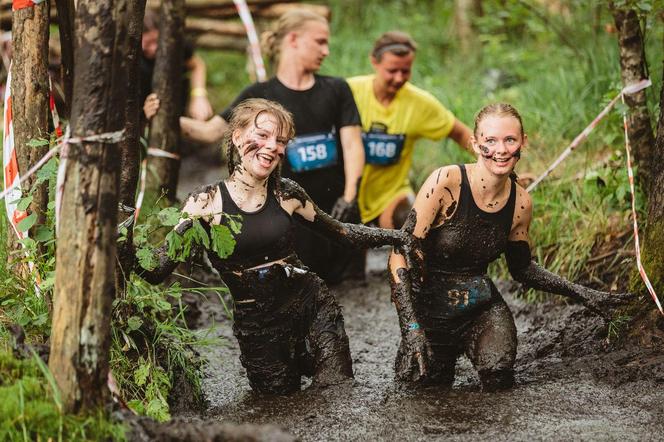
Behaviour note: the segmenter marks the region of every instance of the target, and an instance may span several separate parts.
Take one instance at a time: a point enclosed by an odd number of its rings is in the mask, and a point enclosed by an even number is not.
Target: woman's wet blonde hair
[[[521,130],[521,135],[523,138],[524,130],[521,116],[519,113],[512,105],[505,103],[493,103],[483,107],[476,116],[474,122],[474,128],[473,132],[476,138],[477,134],[479,123],[489,116],[495,115],[503,117],[512,117],[518,120]]]
[[[229,175],[232,175],[240,161],[239,155],[235,155],[239,147],[233,143],[233,133],[237,130],[243,130],[251,126],[252,124],[258,127],[257,121],[260,115],[267,114],[275,118],[277,131],[285,139],[290,140],[294,137],[295,133],[294,121],[291,113],[278,103],[262,98],[253,98],[242,101],[234,108],[231,115],[228,128],[225,135],[225,141]],[[279,186],[281,163],[278,168],[273,171],[270,177],[270,181]]]
[[[327,25],[328,23],[326,18],[316,13],[306,9],[296,8],[282,14],[271,31],[266,31],[261,34],[261,46],[273,69],[278,65],[281,46],[283,39],[288,33],[302,29],[308,23],[312,21],[316,21]]]

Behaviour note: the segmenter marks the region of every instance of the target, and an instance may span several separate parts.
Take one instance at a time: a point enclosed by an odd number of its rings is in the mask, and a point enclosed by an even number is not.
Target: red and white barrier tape
[[[144,158],[141,163],[140,182],[140,186],[139,193],[136,200],[135,206],[134,217],[135,223],[138,219],[144,197],[146,187],[147,167],[147,158]]]
[[[180,155],[160,149],[159,148],[149,147],[147,150],[147,154],[150,156],[157,157],[168,158],[176,160],[180,160]]]
[[[579,146],[588,136],[601,120],[606,116],[616,103],[625,94],[632,94],[642,90],[650,86],[651,82],[648,78],[637,83],[624,87],[621,91],[595,118],[565,149],[553,163],[532,183],[526,188],[529,193],[542,181]]]
[[[32,7],[41,3],[45,1],[43,0],[13,0],[12,3],[12,10],[14,11],[25,8]]]
[[[637,219],[635,190],[634,185],[634,174],[631,159],[631,152],[628,134],[628,126],[627,115],[623,114],[623,119],[625,142],[626,156],[626,160],[631,196],[631,208],[633,224],[635,247],[636,262],[639,273],[647,289],[662,315],[664,315],[664,311],[655,291],[646,273],[641,260],[641,254],[639,234]],[[621,94],[623,103],[624,103],[624,94]]]
[[[23,196],[20,184],[28,177],[21,178],[19,171],[14,141],[12,101],[11,92],[11,67],[8,72],[4,101],[4,108],[3,157],[4,179],[4,190],[0,195],[0,199],[7,197],[5,200],[6,213],[12,227],[19,239],[27,238],[27,231],[19,231],[18,224],[27,217],[27,212],[23,211],[17,209],[18,202]]]
[[[49,108],[51,115],[56,135],[59,138],[63,136],[63,133],[59,117],[55,103],[55,101],[52,84],[51,77],[49,73]]]
[[[245,0],[233,0],[239,15],[244,25],[249,43],[250,52],[256,73],[256,77],[259,82],[263,82],[267,80],[267,75],[261,53],[259,40],[251,14]]]

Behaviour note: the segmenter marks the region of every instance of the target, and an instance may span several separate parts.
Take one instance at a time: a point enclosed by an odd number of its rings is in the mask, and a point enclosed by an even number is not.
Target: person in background
[[[189,74],[183,77],[181,105],[182,106],[181,115],[185,114],[196,120],[208,120],[213,114],[212,108],[207,96],[206,81],[206,65],[202,58],[196,55],[192,43],[185,38],[184,43],[184,56],[185,64],[182,71]],[[158,14],[147,8],[144,18],[144,26],[142,36],[142,49],[139,59],[140,100],[144,103],[143,107],[145,116],[148,121],[155,115],[159,107],[159,99],[156,93],[152,93],[152,81],[158,45],[159,35]]]
[[[415,41],[405,32],[391,31],[383,34],[375,42],[370,55],[370,60],[375,72],[373,74],[349,78],[348,81],[361,116],[366,163],[363,171],[358,200],[362,222],[375,224],[384,228],[400,228],[410,210],[415,195],[408,178],[416,141],[420,138],[438,140],[449,137],[464,149],[470,149],[471,131],[461,122],[432,95],[409,82],[417,48]]]
[[[606,318],[605,309],[630,298],[630,294],[612,294],[592,289],[570,282],[532,262],[529,241],[529,228],[532,217],[532,201],[527,191],[516,182],[514,168],[527,144],[520,114],[510,104],[490,104],[479,111],[476,118],[472,145],[477,157],[476,163],[440,167],[430,175],[418,193],[411,216],[415,218],[414,236],[422,242],[421,254],[414,252],[409,263],[401,253],[392,253],[389,265],[392,279],[392,296],[398,311],[402,338],[395,365],[397,379],[418,384],[437,384],[451,387],[454,380],[456,359],[465,352],[479,375],[483,390],[491,391],[513,386],[517,339],[516,328],[511,311],[487,274],[488,265],[504,253],[509,270],[514,279],[529,287],[565,296],[580,302],[593,311]]]
[[[199,121],[189,118],[181,118],[181,128],[184,136],[197,142],[212,143],[220,141],[228,127],[227,122],[234,108],[247,98],[264,98],[278,102],[294,115],[295,137],[287,148],[283,168],[283,175],[296,181],[322,210],[339,220],[347,222],[359,222],[356,200],[359,180],[364,166],[364,151],[361,138],[360,118],[350,89],[345,80],[335,77],[318,75],[317,71],[329,53],[329,25],[324,17],[303,9],[294,9],[280,17],[274,30],[265,33],[262,38],[264,50],[275,68],[275,75],[266,82],[253,84],[242,91],[226,110],[207,121]],[[296,230],[296,250],[304,264],[330,284],[341,282],[349,268],[354,251],[350,251],[305,228]]]

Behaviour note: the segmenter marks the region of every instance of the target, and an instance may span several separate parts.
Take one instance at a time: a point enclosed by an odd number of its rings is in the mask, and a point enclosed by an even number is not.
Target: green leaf
[[[181,236],[174,230],[170,231],[166,237],[166,241],[168,245],[168,249],[167,253],[169,257],[174,260],[182,262],[185,259],[182,257],[188,255],[188,249],[185,254],[185,243],[182,236]]]
[[[135,399],[133,399],[129,401],[128,400],[127,404],[129,408],[135,412],[140,415],[144,415],[145,413],[145,408],[141,400]]]
[[[157,216],[162,225],[167,226],[175,226],[179,223],[180,217],[180,212],[177,208],[173,207],[170,207],[163,209],[159,212]]]
[[[156,398],[151,400],[148,404],[146,408],[146,415],[160,422],[166,421],[170,419],[169,408],[167,404],[163,400]]]
[[[55,273],[56,272],[52,271],[47,273],[46,277],[43,279],[39,285],[40,290],[44,292],[52,289],[54,285],[55,281]]]
[[[39,138],[34,138],[36,139],[32,139],[26,143],[27,146],[32,147],[39,147],[49,145],[49,141],[45,139]]]
[[[27,196],[22,198],[17,201],[17,210],[24,211],[26,211],[33,200],[33,195],[29,195]]]
[[[52,240],[54,237],[54,232],[50,228],[46,226],[40,225],[41,226],[37,226],[34,237],[35,240],[39,242],[46,242]]]
[[[139,366],[134,372],[134,380],[138,386],[145,385],[149,375],[150,367],[149,363],[144,361],[141,357]]]
[[[58,163],[57,158],[53,157],[37,171],[36,175],[37,177],[37,183],[39,184],[50,180],[54,181],[57,175]]]
[[[21,221],[19,222],[16,229],[22,232],[28,231],[35,223],[37,219],[37,215],[36,213],[32,213]]]
[[[224,225],[213,225],[211,228],[210,234],[212,242],[211,247],[214,252],[222,259],[226,258],[232,254],[235,246],[235,240],[229,228]]]
[[[235,235],[239,234],[241,231],[241,224],[242,216],[240,215],[229,215],[225,214],[225,217],[227,221],[228,225],[228,226]]]
[[[190,234],[191,239],[198,244],[203,246],[208,250],[210,246],[210,242],[209,237],[207,233],[201,224],[199,220],[195,219],[194,218],[192,228],[185,233],[185,235]]]
[[[139,262],[139,265],[146,270],[153,270],[157,265],[157,263],[152,250],[150,247],[140,247],[136,252],[136,256]]]
[[[134,331],[139,329],[143,323],[142,319],[140,317],[136,316],[132,316],[127,320],[127,324],[129,331]]]

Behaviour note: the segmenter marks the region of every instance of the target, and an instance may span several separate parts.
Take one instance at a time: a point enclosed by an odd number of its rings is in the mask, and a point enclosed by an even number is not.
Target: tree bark
[[[74,0],[55,0],[57,9],[59,34],[61,54],[61,75],[64,88],[64,104],[63,115],[66,119],[70,118],[73,89],[74,62],[73,45],[73,37],[74,23],[75,5]]]
[[[104,404],[108,398],[107,380],[109,359],[111,310],[115,289],[116,232],[120,158],[117,143],[89,142],[84,141],[78,144],[69,144],[66,153],[66,178],[62,199],[57,255],[54,314],[52,328],[49,366],[58,384],[66,410],[74,412]],[[75,22],[74,62],[76,67],[74,80],[71,123],[72,135],[81,137],[121,130],[123,125],[127,84],[126,69],[126,47],[120,44],[125,37],[128,0],[103,1],[78,0]]]
[[[13,11],[12,33],[13,57],[11,68],[12,72],[11,90],[15,147],[19,170],[23,174],[48,152],[48,146],[31,147],[26,144],[31,140],[38,138],[49,139],[48,124],[49,111],[48,106],[49,95],[48,72],[48,34],[49,13],[48,2]],[[48,198],[48,188],[46,182],[36,187],[36,175],[25,180],[22,186],[24,193],[32,189],[33,201],[27,211],[37,215],[35,226],[45,223]],[[9,235],[9,250],[17,250],[19,246],[15,235]],[[34,226],[30,233],[34,234]]]
[[[661,189],[664,189],[664,85],[660,91],[660,112],[657,127],[657,132],[651,159],[652,164],[651,189],[648,200],[647,228],[642,247],[642,258],[644,266],[650,278],[654,288],[662,302],[664,294],[664,193]]]
[[[119,204],[128,207],[134,207],[140,166],[140,139],[142,102],[140,102],[138,61],[141,49],[141,40],[146,2],[145,0],[130,0],[128,4],[127,15],[128,25],[124,40],[121,44],[127,46],[127,97],[124,112],[125,137],[119,144],[121,158],[120,165]],[[126,288],[126,282],[131,272],[134,260],[133,237],[133,228],[128,228],[127,233],[127,239],[118,245],[118,261],[119,265],[116,271],[116,289],[119,296],[123,296]],[[119,215],[120,221],[134,215],[120,210]]]
[[[474,16],[478,16],[482,14],[481,0],[455,0],[454,21],[457,36],[462,52],[467,53],[471,51],[476,45],[476,33],[473,26],[472,19]]]
[[[635,10],[618,8],[611,2],[611,9],[618,33],[619,50],[622,82],[624,86],[635,83],[643,79],[647,78],[645,53],[643,37],[638,16]],[[635,159],[635,163],[638,167],[637,179],[643,191],[648,195],[652,174],[651,165],[656,164],[651,159],[654,142],[654,138],[647,103],[646,90],[637,93],[625,96],[625,103],[629,106],[628,121],[628,133]]]
[[[182,95],[183,55],[183,43],[182,39],[185,13],[184,0],[162,0],[160,14],[160,31],[152,84],[153,90],[160,98],[160,106],[159,110],[152,120],[148,146],[179,156],[180,152],[180,139],[179,118],[183,112],[181,100]],[[149,188],[164,194],[170,203],[175,203],[180,161],[179,159],[159,157],[152,157],[149,163],[156,173],[156,183],[151,180]]]

